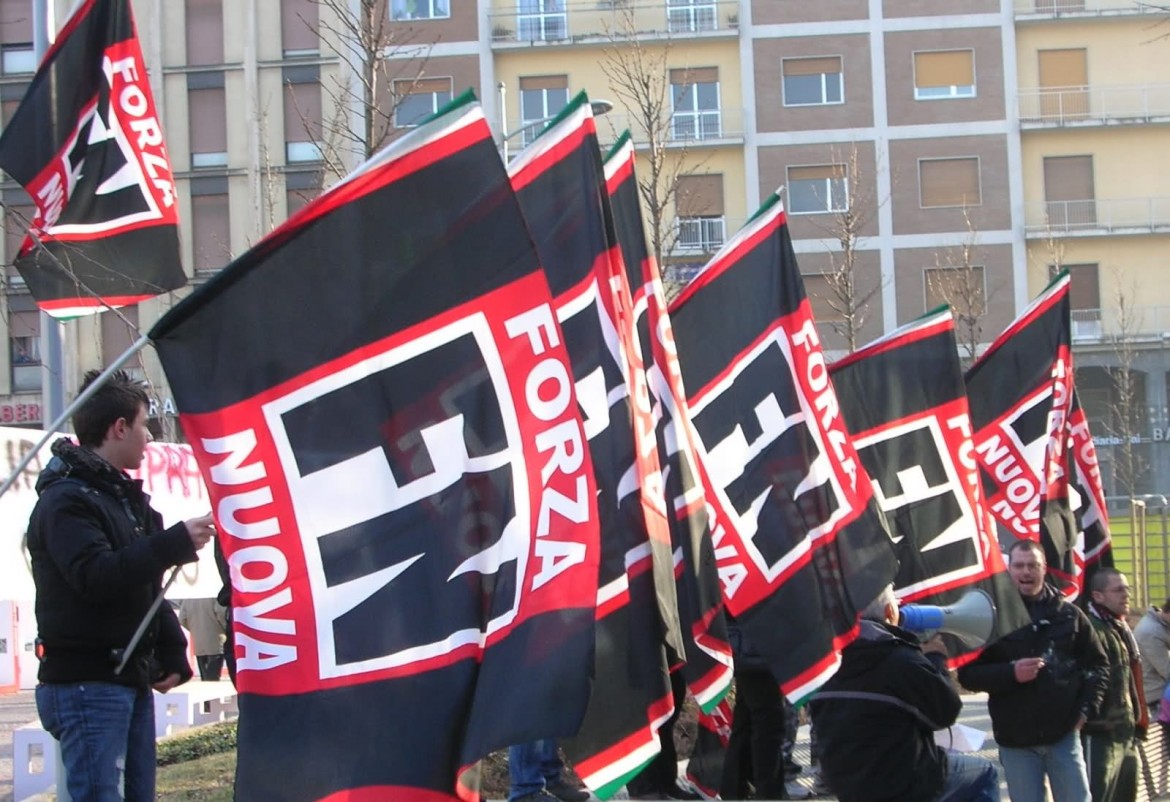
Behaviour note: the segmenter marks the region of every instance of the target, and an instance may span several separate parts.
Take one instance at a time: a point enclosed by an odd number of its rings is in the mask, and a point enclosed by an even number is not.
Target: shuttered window
[[[919,161],[919,174],[921,206],[925,208],[936,207],[949,207],[981,205],[981,196],[978,157],[951,159],[925,159]]]
[[[965,49],[948,51],[926,51],[914,53],[914,62],[915,98],[919,100],[975,97],[974,50]]]

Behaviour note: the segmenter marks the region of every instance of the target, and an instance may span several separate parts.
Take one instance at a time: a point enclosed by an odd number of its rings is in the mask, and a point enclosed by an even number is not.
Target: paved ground
[[[29,690],[9,695],[0,695],[0,802],[10,802],[13,798],[13,787],[12,734],[14,729],[37,718],[33,691]]]

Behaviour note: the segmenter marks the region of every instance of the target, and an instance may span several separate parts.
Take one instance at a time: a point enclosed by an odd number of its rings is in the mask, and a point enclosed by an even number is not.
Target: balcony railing
[[[1014,9],[1016,18],[1035,18],[1040,19],[1062,17],[1157,14],[1166,13],[1156,5],[1136,0],[1015,0]]]
[[[1072,336],[1075,343],[1084,343],[1104,342],[1117,338],[1148,340],[1152,338],[1170,339],[1170,306],[1127,306],[1125,320],[1119,320],[1117,308],[1071,309]]]
[[[498,0],[498,6],[489,12],[492,42],[496,45],[598,43],[634,35],[640,39],[683,38],[738,35],[739,0],[673,0],[650,2],[643,0],[583,0],[565,3],[546,3],[543,11],[517,10],[514,1],[506,7]]]
[[[1117,85],[1030,89],[1020,89],[1019,106],[1021,125],[1026,128],[1144,123],[1159,119],[1170,120],[1170,84],[1148,84],[1144,85]]]
[[[659,126],[658,133],[665,138],[666,147],[693,148],[742,143],[744,137],[743,108],[724,108],[718,110],[677,112]],[[650,139],[645,121],[637,116],[615,111],[597,119],[598,136],[602,145],[612,144],[623,131],[630,130],[635,147],[646,145]]]
[[[1165,231],[1170,231],[1170,197],[1148,197],[1129,199],[1094,199],[1067,201],[1032,201],[1025,204],[1025,234],[1030,238],[1042,238],[1050,235],[1061,236],[1077,235],[1090,236],[1105,234],[1140,234]]]

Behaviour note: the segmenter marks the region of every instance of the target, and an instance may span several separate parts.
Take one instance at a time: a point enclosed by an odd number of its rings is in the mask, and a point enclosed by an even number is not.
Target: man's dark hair
[[[1170,613],[1170,599],[1167,600],[1162,606],[1160,611]]]
[[[1114,568],[1108,567],[1104,567],[1096,570],[1092,575],[1090,582],[1090,588],[1091,592],[1103,592],[1111,580],[1121,576],[1121,572]]]
[[[1046,565],[1046,559],[1043,547],[1038,542],[1027,539],[1018,539],[1008,548],[1009,560],[1018,551],[1025,549],[1031,551],[1039,557]]]
[[[121,417],[132,423],[137,417],[142,406],[150,404],[145,384],[134,379],[124,371],[118,370],[111,375],[93,394],[81,404],[72,417],[73,426],[79,442],[83,446],[91,448],[101,447],[110,427]],[[102,373],[96,369],[86,372],[79,392],[84,392]]]

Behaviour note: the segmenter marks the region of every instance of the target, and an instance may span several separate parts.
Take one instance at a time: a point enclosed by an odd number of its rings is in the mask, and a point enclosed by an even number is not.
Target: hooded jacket
[[[39,476],[36,487],[39,497],[29,521],[28,544],[36,593],[35,612],[43,654],[37,678],[43,683],[107,682],[143,688],[174,672],[185,682],[193,675],[186,656],[186,641],[171,605],[162,603],[120,675],[114,672],[119,658],[162,587],[162,574],[167,568],[196,560],[195,550],[183,522],[164,530],[160,514],[153,510],[139,480],[134,480],[90,450],[63,438],[52,444],[53,457]]]
[[[1108,669],[1106,656],[1084,612],[1063,599],[1053,587],[1047,585],[1035,599],[1024,599],[1033,624],[1011,632],[989,645],[978,658],[959,670],[958,679],[966,689],[989,692],[988,703],[995,739],[1000,746],[1022,748],[1055,743],[1072,731],[1081,716],[1090,721],[1097,716],[1105,691]],[[1015,679],[1013,660],[1041,656],[1046,663],[1033,681],[1021,683]]]
[[[946,754],[934,741],[934,730],[952,726],[961,710],[961,699],[946,673],[943,655],[924,655],[914,634],[886,624],[863,619],[860,636],[843,650],[841,667],[809,704],[818,736],[823,777],[841,802],[930,802],[939,796],[946,778]]]
[[[1152,607],[1143,616],[1133,630],[1134,635],[1140,648],[1145,702],[1150,705],[1159,705],[1170,676],[1170,626],[1164,622],[1157,607]]]

